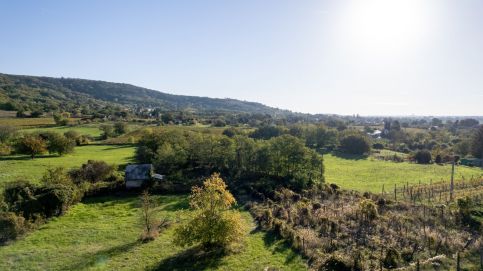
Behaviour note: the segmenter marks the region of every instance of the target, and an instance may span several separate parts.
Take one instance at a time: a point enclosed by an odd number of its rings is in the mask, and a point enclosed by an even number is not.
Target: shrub
[[[394,269],[398,267],[400,259],[400,255],[399,255],[398,251],[392,248],[389,248],[386,253],[386,255],[384,259],[383,260],[383,266],[386,268],[390,269]]]
[[[48,133],[47,136],[47,150],[51,153],[56,153],[60,155],[60,156],[64,154],[71,153],[75,150],[74,149],[75,141],[67,138],[64,136],[60,134],[56,133]]]
[[[66,132],[65,131],[64,136],[67,138],[77,143],[75,144],[77,145],[81,145],[78,143],[78,139],[79,140],[81,136],[80,133],[74,130],[70,130]]]
[[[384,149],[384,145],[381,143],[374,143],[372,147],[373,147],[373,149],[381,150]]]
[[[69,174],[75,183],[78,184],[85,181],[92,183],[95,183],[108,180],[112,176],[114,175],[115,171],[114,166],[110,165],[103,161],[88,160],[86,164],[83,164],[80,168],[76,169],[72,169]]]
[[[62,168],[48,169],[46,173],[42,178],[43,186],[37,187],[25,181],[18,181],[7,186],[4,191],[4,199],[7,206],[7,210],[22,216],[26,219],[30,219],[35,220],[41,217],[46,217],[46,218],[63,214],[70,206],[79,201],[82,197],[82,193],[71,181]]]
[[[42,210],[41,206],[39,206],[35,196],[37,187],[30,183],[26,181],[19,180],[19,181],[14,182],[7,185],[3,192],[3,197],[5,202],[7,206],[7,210],[11,212],[15,212],[17,214],[22,214],[22,216],[28,219],[35,218],[36,214],[40,214]]]
[[[71,206],[76,203],[80,200],[80,196],[78,195],[78,191],[76,187],[63,184],[58,184],[47,187],[42,187],[37,190],[36,200],[42,209],[42,216],[47,218],[64,214],[67,209]]]
[[[100,128],[103,132],[103,134],[101,136],[102,139],[107,139],[107,138],[115,136],[115,130],[113,125],[105,124],[106,125],[101,125]]]
[[[343,137],[341,141],[340,142],[340,147],[343,152],[350,154],[362,155],[370,151],[371,147],[370,141],[367,136],[360,134],[350,134],[344,137]]]
[[[12,151],[12,147],[6,144],[4,144],[0,143],[0,156],[3,156],[10,155]]]
[[[123,122],[118,122],[114,124],[114,133],[118,135],[121,135],[126,133],[127,131],[127,124]]]
[[[226,129],[225,129],[222,134],[231,138],[238,134],[238,132],[236,128],[231,127]]]
[[[437,154],[435,158],[435,163],[440,164],[442,163],[442,156],[439,154]]]
[[[9,141],[13,138],[14,138],[17,133],[17,128],[16,128],[12,126],[4,125],[0,125],[0,143],[5,143]]]
[[[338,256],[332,256],[326,260],[319,269],[321,271],[351,271],[352,269],[351,265],[344,259]]]
[[[46,142],[39,136],[37,135],[29,134],[31,135],[26,135],[17,142],[16,146],[17,152],[30,155],[32,159],[34,159],[36,155],[43,153],[47,150]]]
[[[4,243],[8,241],[13,240],[25,233],[27,229],[25,220],[22,216],[18,216],[12,212],[0,212],[0,243]]]
[[[62,126],[66,126],[68,123],[68,119],[70,116],[71,115],[67,112],[62,112],[64,113],[56,113],[53,115],[54,121],[57,125]]]
[[[431,153],[427,150],[418,150],[413,156],[417,163],[420,164],[430,164],[432,160],[432,158]]]
[[[378,217],[378,213],[376,205],[372,200],[368,199],[363,199],[359,204],[359,210],[361,213],[364,219],[371,221]]]

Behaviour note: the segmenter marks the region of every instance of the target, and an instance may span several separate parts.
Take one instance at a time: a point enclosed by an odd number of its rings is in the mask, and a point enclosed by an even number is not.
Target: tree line
[[[167,175],[168,180],[174,181],[188,188],[200,181],[200,177],[207,176],[214,172],[219,172],[222,176],[226,176],[231,186],[257,190],[258,189],[269,191],[278,186],[284,186],[299,190],[309,187],[313,183],[322,182],[324,171],[322,156],[315,151],[306,147],[303,141],[291,135],[284,135],[266,140],[258,140],[241,135],[231,137],[199,132],[174,130],[147,134],[140,140],[136,155],[140,162],[153,164],[157,172]]]

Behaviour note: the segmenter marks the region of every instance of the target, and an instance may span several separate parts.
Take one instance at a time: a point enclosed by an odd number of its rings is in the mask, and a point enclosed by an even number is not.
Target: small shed
[[[153,173],[153,168],[152,164],[134,164],[132,165],[128,165],[125,170],[125,180],[126,188],[139,188],[146,184],[151,180]]]

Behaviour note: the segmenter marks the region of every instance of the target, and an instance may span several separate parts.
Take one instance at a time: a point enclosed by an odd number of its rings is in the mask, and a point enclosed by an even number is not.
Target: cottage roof
[[[125,170],[125,176],[126,180],[148,180],[151,178],[152,168],[152,164],[135,164],[133,165],[128,165]]]

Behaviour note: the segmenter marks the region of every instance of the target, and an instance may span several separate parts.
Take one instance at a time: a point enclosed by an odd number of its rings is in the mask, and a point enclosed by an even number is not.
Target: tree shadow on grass
[[[159,204],[159,205],[163,205],[162,206],[160,209],[160,210],[173,212],[173,211],[177,211],[183,209],[189,209],[189,198],[185,197],[187,198],[185,198],[172,202],[172,199],[168,198],[161,198]]]
[[[0,161],[34,161],[38,159],[55,158],[59,157],[61,156],[55,155],[36,155],[34,159],[32,160],[31,156],[27,155],[16,155],[12,156],[0,156]]]
[[[293,262],[299,255],[290,245],[287,241],[280,238],[276,233],[272,231],[269,231],[264,234],[263,238],[264,244],[267,248],[273,249],[273,252],[287,254],[286,258],[285,259],[285,264],[289,264]],[[262,231],[258,228],[251,232],[251,234]]]
[[[368,155],[364,155],[350,154],[339,152],[332,152],[332,156],[333,155],[339,158],[350,160],[363,160],[368,158],[369,157]]]
[[[221,260],[225,254],[222,250],[209,251],[205,251],[200,247],[194,247],[187,250],[181,252],[171,257],[165,259],[158,264],[158,265],[151,269],[153,271],[180,271],[203,270],[219,267]]]
[[[117,246],[112,247],[102,250],[90,253],[87,253],[79,257],[79,260],[75,261],[69,265],[63,267],[63,270],[86,270],[97,266],[101,266],[107,262],[110,258],[118,255],[123,253],[127,253],[138,245],[142,244],[139,240],[134,241]]]

